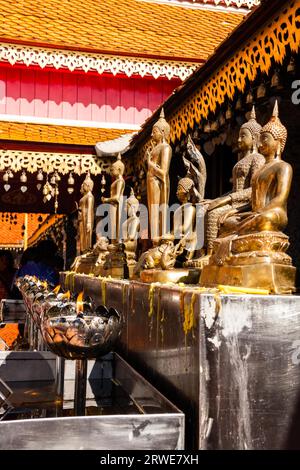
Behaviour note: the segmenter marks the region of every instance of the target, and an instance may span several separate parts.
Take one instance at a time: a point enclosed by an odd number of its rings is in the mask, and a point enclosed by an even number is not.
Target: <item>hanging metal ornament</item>
[[[56,186],[54,192],[55,197],[54,208],[55,214],[57,213],[58,205],[58,199],[59,191],[58,186]]]
[[[290,61],[287,67],[287,72],[291,74],[294,74],[296,70],[296,66],[295,59],[294,57],[291,57]]]
[[[21,184],[22,183],[26,183],[27,181],[27,176],[25,172],[26,171],[23,171],[20,177]]]
[[[46,203],[48,201],[50,201],[53,195],[53,188],[49,182],[48,180],[47,180],[43,188],[43,196],[44,194],[43,202]]]
[[[242,108],[242,101],[240,97],[239,97],[236,103],[235,109],[237,110],[241,110]]]
[[[252,104],[254,100],[253,94],[251,90],[250,90],[247,95],[246,98],[246,104]]]
[[[283,86],[281,82],[281,79],[279,70],[275,70],[275,71],[272,77],[271,82],[271,88],[276,89],[278,90],[283,88]]]
[[[101,187],[102,185],[101,190],[102,195],[105,191],[106,180],[104,174],[102,176],[101,183]]]
[[[43,170],[39,170],[37,176],[37,180],[39,181],[43,181],[44,177],[42,171]]]
[[[218,129],[218,121],[216,120],[217,121],[213,121],[211,125],[211,131],[217,131]]]
[[[61,178],[57,171],[54,173],[54,175],[56,184],[59,183],[60,180],[61,182]]]
[[[73,179],[73,175],[71,172],[68,179],[68,184],[69,186],[73,186],[75,182],[74,177]]]
[[[211,132],[211,126],[209,122],[209,120],[204,126],[203,130],[206,134],[207,133]]]
[[[232,117],[232,109],[230,105],[229,105],[226,111],[225,116],[226,120],[230,120]]]
[[[224,115],[221,113],[219,117],[219,122],[220,126],[223,126],[224,125],[226,121]]]
[[[68,181],[67,181],[69,186],[73,186],[75,182],[75,180],[74,180],[72,172],[69,174]],[[74,192],[74,188],[72,187],[68,187],[67,190],[69,194],[72,194]]]
[[[55,185],[56,183],[56,179],[55,174],[53,174],[50,180],[51,185]]]
[[[266,95],[267,89],[266,91],[266,86],[264,82],[261,82],[261,83],[258,87],[257,91],[257,95],[256,95],[258,99],[264,98]]]

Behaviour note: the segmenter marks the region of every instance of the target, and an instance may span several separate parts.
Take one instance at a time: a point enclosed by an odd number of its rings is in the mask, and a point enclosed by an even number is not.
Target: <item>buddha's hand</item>
[[[227,219],[233,216],[238,213],[237,209],[234,209],[230,210],[221,216],[220,217],[218,220],[218,226],[220,227],[225,223]]]

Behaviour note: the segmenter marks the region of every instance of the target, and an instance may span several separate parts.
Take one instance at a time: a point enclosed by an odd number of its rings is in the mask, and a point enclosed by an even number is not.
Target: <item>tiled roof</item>
[[[128,130],[118,129],[105,129],[82,127],[77,127],[49,125],[22,123],[0,121],[0,141],[5,140],[39,142],[62,144],[85,145],[93,146],[98,142],[115,139],[121,135],[129,132]]]
[[[25,44],[37,44],[55,47],[63,47],[75,50],[96,51],[111,54],[122,53],[134,56],[152,56],[159,57],[206,60],[216,46],[243,20],[243,15],[239,13],[188,8],[178,6],[144,2],[137,0],[26,0],[14,1],[0,0],[0,41],[18,42]]]
[[[11,347],[19,335],[19,331],[18,324],[16,323],[12,323],[10,324],[6,324],[5,327],[1,328],[0,331],[0,336],[4,341],[8,347]],[[4,350],[5,349],[1,349],[1,343],[0,345],[0,350]]]
[[[0,232],[0,248],[20,248],[23,246],[24,238],[22,234],[23,229],[22,228],[25,222],[25,213],[0,213],[0,221],[1,225]],[[45,221],[49,214],[28,214],[28,237],[29,239],[38,228],[39,224]]]
[[[37,243],[41,238],[44,235],[42,234],[46,235],[50,228],[58,222],[63,222],[63,215],[56,215],[52,214],[48,216],[47,216],[40,225],[40,226],[36,227],[35,229],[28,238],[28,245],[30,246]]]

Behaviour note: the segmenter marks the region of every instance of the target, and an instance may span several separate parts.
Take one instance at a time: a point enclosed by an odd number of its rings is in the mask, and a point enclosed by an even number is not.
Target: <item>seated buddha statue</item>
[[[271,119],[262,129],[260,139],[260,151],[265,158],[265,163],[255,174],[252,180],[252,194],[250,211],[246,211],[237,208],[221,221],[220,235],[214,244],[214,253],[208,266],[205,267],[201,277],[201,284],[209,286],[220,284],[227,284],[267,289],[274,293],[289,293],[294,290],[295,278],[295,269],[292,265],[291,258],[285,253],[289,245],[288,237],[281,232],[287,225],[287,202],[291,186],[293,172],[291,166],[281,158],[287,139],[287,131],[279,119],[278,106],[276,101]]]
[[[176,282],[188,273],[188,269],[173,269],[176,263],[178,256],[182,254],[185,249],[186,254],[185,259],[188,260],[192,259],[196,248],[197,240],[195,229],[196,210],[195,206],[191,201],[195,186],[193,179],[185,177],[179,180],[176,194],[178,199],[181,204],[176,210],[174,214],[174,232],[165,234],[159,245],[155,246],[142,254],[134,269],[134,275],[141,278],[143,282]]]
[[[207,255],[210,256],[213,252],[213,244],[218,235],[219,231],[220,221],[222,217],[230,214],[237,209],[246,207],[245,205],[250,204],[252,191],[251,186],[252,179],[256,171],[264,165],[265,161],[264,157],[258,152],[258,144],[261,128],[260,124],[256,120],[255,108],[253,107],[248,121],[241,126],[239,134],[238,145],[240,153],[240,157],[233,169],[232,174],[233,187],[231,192],[214,200],[208,205],[207,210],[206,237]]]

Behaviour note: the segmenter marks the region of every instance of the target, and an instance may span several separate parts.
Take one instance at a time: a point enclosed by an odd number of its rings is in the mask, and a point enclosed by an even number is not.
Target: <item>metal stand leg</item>
[[[76,360],[75,371],[75,387],[74,404],[75,416],[84,416],[85,414],[86,393],[87,377],[87,359]]]
[[[56,357],[56,375],[55,379],[56,391],[57,395],[59,395],[63,400],[64,390],[64,377],[65,363],[65,359],[62,357]]]

